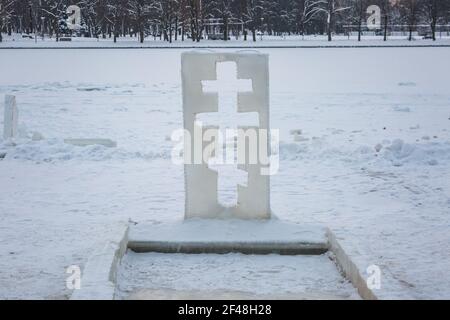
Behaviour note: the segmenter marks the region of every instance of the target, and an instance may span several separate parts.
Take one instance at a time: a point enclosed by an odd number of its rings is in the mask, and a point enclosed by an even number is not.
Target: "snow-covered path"
[[[384,297],[450,298],[450,254],[450,88],[448,82],[450,48],[378,48],[374,49],[270,49],[271,87],[271,126],[281,129],[280,173],[272,178],[272,207],[277,217],[299,223],[310,222],[331,226],[362,271],[372,264],[380,265]],[[7,93],[16,94],[20,111],[20,121],[28,130],[41,132],[49,140],[34,142],[24,139],[15,147],[0,141],[0,151],[7,151],[7,157],[0,164],[0,298],[66,298],[71,292],[65,288],[66,266],[77,264],[83,266],[91,252],[108,238],[108,232],[118,221],[137,220],[168,221],[181,219],[183,214],[183,170],[170,162],[170,133],[182,125],[179,67],[180,50],[110,50],[57,51],[47,50],[3,50],[0,62],[0,98]],[[103,137],[118,140],[118,149],[108,149],[98,146],[82,148],[63,145],[62,138]],[[297,142],[289,132],[294,129],[303,131]]]
[[[424,39],[420,36],[415,36],[413,41],[408,41],[408,35],[389,36],[387,41],[383,41],[383,36],[363,36],[361,41],[357,41],[357,36],[334,35],[333,41],[329,42],[326,35],[308,35],[304,37],[298,35],[282,36],[272,36],[264,35],[261,39],[259,35],[255,42],[250,39],[244,41],[242,37],[238,39],[232,37],[229,41],[211,40],[204,39],[199,42],[194,42],[190,39],[174,41],[172,43],[151,37],[147,37],[142,44],[136,37],[121,37],[115,44],[112,38],[100,39],[95,38],[73,37],[71,41],[62,41],[56,42],[56,38],[47,38],[43,39],[39,37],[36,39],[23,38],[20,34],[14,34],[11,36],[4,35],[4,40],[0,44],[0,48],[110,48],[190,48],[194,47],[199,48],[213,47],[218,48],[239,48],[243,47],[276,48],[294,48],[298,47],[302,48],[315,47],[338,47],[395,46],[450,46],[450,34],[447,32],[437,33],[436,41],[429,39]]]

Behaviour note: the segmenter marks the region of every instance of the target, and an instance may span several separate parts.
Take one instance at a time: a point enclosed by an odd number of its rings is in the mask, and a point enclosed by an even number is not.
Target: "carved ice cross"
[[[218,112],[208,113],[199,113],[195,119],[201,121],[203,125],[217,125],[223,137],[233,139],[224,142],[231,145],[235,151],[236,145],[235,136],[230,137],[226,136],[226,129],[236,129],[240,126],[251,125],[258,126],[258,114],[255,112],[237,112],[237,101],[239,92],[252,92],[252,79],[237,79],[236,62],[222,62],[216,64],[216,80],[210,80],[202,81],[202,89],[204,93],[212,92],[218,94]],[[231,164],[222,164],[224,159],[211,158],[207,166],[218,173],[218,199],[220,203],[226,206],[233,206],[237,204],[237,185],[246,186],[248,175],[246,171],[237,169],[237,165]],[[224,151],[229,153],[228,149]],[[222,155],[226,156],[225,152]]]

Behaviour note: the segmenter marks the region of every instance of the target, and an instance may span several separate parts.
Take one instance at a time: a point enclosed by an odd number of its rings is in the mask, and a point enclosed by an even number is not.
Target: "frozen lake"
[[[448,56],[450,48],[369,48],[265,49],[258,50],[270,54],[271,91],[319,92],[334,93],[359,92],[373,93],[388,92],[405,92],[406,88],[398,88],[397,84],[414,82],[420,86],[420,91],[439,93],[448,92],[448,75],[450,68]],[[101,49],[29,50],[25,49],[21,50],[1,50],[0,68],[1,72],[0,85],[69,81],[73,83],[114,83],[118,84],[135,83],[153,84],[157,83],[180,84],[180,53],[189,49],[119,49],[109,50]]]
[[[450,279],[446,273],[450,268],[449,246],[450,206],[450,88],[448,80],[450,69],[450,48],[373,48],[327,49],[272,49],[260,50],[270,54],[271,127],[281,129],[280,173],[272,178],[272,208],[278,217],[294,222],[324,224],[332,228],[362,271],[374,263],[382,269],[382,297],[450,298]],[[0,298],[66,298],[71,292],[65,288],[65,267],[75,264],[83,266],[92,251],[108,238],[108,232],[117,222],[126,220],[159,222],[182,219],[183,213],[183,169],[170,162],[171,133],[182,126],[180,50],[118,50],[0,50],[0,99],[7,93],[17,95],[23,140],[15,147],[0,140],[0,152],[7,152],[6,158],[0,162],[0,191]],[[62,138],[110,138],[119,142],[116,150],[97,146],[82,148],[62,144]],[[48,140],[36,142],[29,139],[33,130],[42,133]],[[300,139],[295,140],[289,132],[301,129]]]

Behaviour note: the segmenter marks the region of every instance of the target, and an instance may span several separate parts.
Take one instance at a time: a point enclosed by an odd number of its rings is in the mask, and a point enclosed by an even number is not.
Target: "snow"
[[[326,235],[326,231],[324,227],[310,225],[306,226],[285,222],[275,217],[269,221],[263,220],[250,221],[237,219],[214,219],[216,220],[192,218],[181,223],[159,224],[158,225],[141,223],[132,227],[129,234],[129,239],[133,241],[148,241],[150,240],[159,242],[166,241],[183,243],[184,242],[195,242],[199,243],[206,242],[237,242],[252,243],[264,241],[267,242],[275,242],[294,243],[305,242],[315,244],[322,244],[327,242]]]
[[[412,41],[408,41],[408,34],[392,36],[389,36],[387,41],[383,41],[383,36],[363,36],[361,41],[357,41],[357,36],[334,35],[333,41],[329,42],[326,35],[308,35],[304,37],[296,35],[273,36],[265,35],[257,37],[257,41],[254,42],[250,36],[246,42],[241,36],[238,40],[234,36],[228,41],[203,39],[199,42],[193,42],[192,39],[178,40],[171,43],[148,36],[142,44],[137,37],[120,37],[115,44],[112,38],[103,39],[75,37],[69,42],[56,42],[56,38],[51,38],[38,36],[37,39],[24,38],[19,34],[14,34],[11,36],[4,35],[3,43],[0,43],[0,48],[113,48],[185,48],[197,47],[201,48],[216,47],[233,47],[237,48],[244,47],[261,47],[265,48],[276,47],[336,47],[349,46],[353,47],[376,46],[446,46],[450,45],[450,34],[446,32],[437,33],[437,37],[436,41],[415,36]]]
[[[335,232],[343,246],[362,271],[374,263],[382,269],[380,296],[388,298],[449,298],[450,241],[450,93],[448,81],[450,48],[328,48],[324,49],[265,49],[260,51],[270,53],[271,127],[281,129],[280,172],[271,179],[272,209],[279,219],[301,224],[327,225]],[[129,50],[69,50],[0,50],[0,100],[6,94],[15,94],[20,114],[19,123],[21,137],[16,145],[0,139],[0,154],[7,153],[0,165],[0,298],[67,298],[71,291],[65,288],[66,268],[70,265],[84,266],[91,252],[108,238],[108,233],[120,221],[129,220],[151,223],[179,222],[184,214],[183,167],[171,165],[170,156],[172,131],[182,126],[180,63],[181,49]],[[65,138],[103,138],[118,141],[117,149],[99,146],[80,147],[63,144]],[[40,132],[47,140],[31,141],[33,132]]]
[[[126,255],[121,265],[118,277],[119,285],[115,296],[120,299],[133,299],[148,298],[159,299],[176,298],[183,294],[188,298],[196,297],[205,299],[229,297],[236,298],[249,298],[258,299],[272,297],[288,299],[358,299],[356,291],[348,281],[343,280],[334,264],[327,255],[311,256],[246,255],[240,254],[197,254],[193,255],[181,254],[160,254],[156,253],[138,254],[130,252]]]

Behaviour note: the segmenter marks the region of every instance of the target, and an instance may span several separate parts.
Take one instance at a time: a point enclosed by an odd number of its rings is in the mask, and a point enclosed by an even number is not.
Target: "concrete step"
[[[269,254],[298,255],[302,254],[311,255],[324,254],[328,249],[328,242],[325,228],[318,226],[306,226],[274,220],[261,221],[217,220],[194,219],[182,222],[162,224],[139,224],[130,228],[128,248],[139,253],[149,252],[172,253],[216,253],[220,254],[231,253],[258,254]]]

